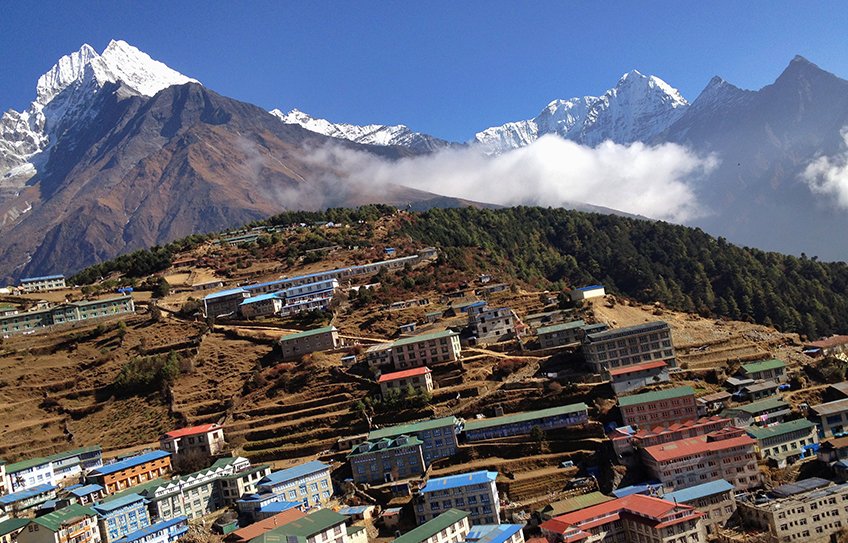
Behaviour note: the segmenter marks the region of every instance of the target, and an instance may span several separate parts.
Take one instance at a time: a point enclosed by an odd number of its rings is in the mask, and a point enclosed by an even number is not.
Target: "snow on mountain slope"
[[[351,141],[362,144],[382,146],[403,146],[419,152],[430,152],[437,149],[454,145],[449,142],[428,135],[413,131],[404,125],[357,125],[341,123],[333,123],[324,119],[316,118],[296,109],[286,113],[278,109],[274,109],[269,112],[286,124],[295,124],[313,132],[332,137]]]
[[[582,144],[594,146],[606,140],[622,143],[650,140],[680,118],[689,104],[676,90],[656,76],[646,76],[635,70],[622,76],[615,87],[598,97],[588,96],[553,101],[535,118],[489,128],[476,134],[473,142],[480,144],[487,152],[496,154],[527,145],[545,134],[557,134],[564,138],[576,141]]]
[[[44,162],[44,156],[65,129],[91,115],[90,107],[96,94],[108,83],[122,84],[121,91],[127,94],[150,96],[169,86],[196,81],[177,72],[123,41],[112,40],[101,55],[86,43],[78,51],[62,57],[51,69],[39,78],[36,87],[36,98],[24,112],[9,110],[0,119],[0,204],[4,198],[4,192],[12,191],[37,172],[38,165]]]

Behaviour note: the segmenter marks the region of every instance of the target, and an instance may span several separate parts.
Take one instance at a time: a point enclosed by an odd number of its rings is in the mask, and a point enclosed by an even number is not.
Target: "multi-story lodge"
[[[457,509],[449,509],[437,517],[394,539],[392,543],[461,543],[465,541],[466,537],[471,529],[470,516],[468,512]]]
[[[135,309],[132,297],[127,295],[106,299],[66,303],[51,308],[25,312],[0,317],[0,331],[4,334],[16,334],[56,325],[68,324],[124,314],[133,313]]]
[[[739,513],[746,525],[766,531],[769,543],[780,543],[792,541],[803,541],[807,543],[825,543],[836,540],[836,534],[848,526],[848,483],[837,485],[828,480],[817,478],[810,478],[780,486],[765,494],[758,495],[756,500],[737,500]]]
[[[86,480],[90,483],[98,484],[105,489],[106,493],[111,494],[116,493],[137,485],[163,477],[171,471],[171,454],[165,451],[157,450],[126,458],[90,471],[86,475]]]
[[[358,483],[378,484],[420,476],[426,469],[423,454],[422,441],[415,437],[402,435],[394,438],[382,438],[375,441],[366,441],[356,446],[347,457],[350,462],[354,481]]]
[[[519,328],[522,324],[514,311],[506,307],[498,308],[485,308],[483,311],[469,315],[468,323],[478,344],[494,343],[500,341],[517,337]]]
[[[778,467],[784,467],[789,463],[796,461],[806,453],[812,454],[812,450],[818,441],[817,425],[805,419],[798,419],[792,421],[780,423],[766,427],[751,427],[747,429],[747,434],[756,440],[756,450],[758,457],[762,460],[766,460],[776,463]]]
[[[536,411],[518,413],[497,417],[469,420],[464,423],[463,430],[463,435],[466,441],[474,441],[528,434],[530,434],[535,426],[544,431],[580,425],[588,423],[588,406],[584,403],[578,403]]]
[[[161,521],[139,530],[128,534],[115,543],[175,543],[177,540],[188,532],[189,523],[187,518],[182,516],[169,520]]]
[[[702,521],[708,537],[715,536],[719,528],[725,525],[736,510],[735,488],[732,484],[722,479],[721,479],[665,494],[662,499],[672,502],[691,506],[703,513]]]
[[[643,464],[653,477],[660,481],[667,490],[677,490],[720,479],[724,479],[733,484],[738,491],[744,491],[760,486],[761,476],[758,469],[754,447],[755,441],[738,428],[730,427],[702,436],[694,437],[647,447],[641,450]]]
[[[0,496],[0,510],[7,514],[13,514],[19,516],[57,497],[57,487],[50,484],[41,484],[27,489]]]
[[[582,334],[582,330],[585,325],[584,320],[576,320],[571,322],[555,324],[538,328],[536,332],[540,345],[543,349],[554,348],[579,342]]]
[[[223,430],[219,424],[212,423],[171,431],[162,435],[159,440],[161,449],[171,454],[173,464],[178,465],[183,461],[192,457],[208,458],[216,456],[222,452],[226,446]]]
[[[337,328],[334,326],[328,326],[283,336],[278,340],[282,353],[283,359],[294,359],[309,353],[315,352],[332,350],[338,348],[341,344]]]
[[[93,446],[63,452],[45,457],[33,458],[10,464],[5,465],[5,486],[11,493],[32,488],[46,484],[55,486],[66,479],[79,476],[90,469],[95,469],[103,465],[101,447]]]
[[[689,543],[704,543],[705,539],[702,515],[694,507],[639,494],[633,494],[628,496],[605,502],[556,517],[541,524],[542,535],[551,543],[570,543],[579,541],[586,543],[616,542],[621,543],[641,543],[645,542],[664,543],[684,542]]]
[[[698,411],[693,389],[687,386],[673,388],[633,395],[619,397],[618,404],[624,423],[628,425],[649,429],[659,426],[667,426],[673,423],[680,423],[698,418]]]
[[[606,369],[614,369],[626,366],[657,360],[664,360],[670,369],[677,367],[672,341],[670,327],[666,322],[658,321],[649,323],[595,333],[587,333],[583,340],[583,351],[586,362],[595,373],[601,373]]]
[[[294,467],[274,472],[259,481],[256,488],[259,493],[271,493],[282,496],[287,501],[301,503],[304,508],[319,507],[329,501],[333,493],[333,489],[329,465],[319,461],[311,461]]]
[[[704,435],[723,429],[731,423],[730,419],[715,416],[668,425],[649,428],[634,429],[628,426],[617,428],[608,435],[619,460],[624,463],[630,463],[636,460],[635,454],[637,449]]]
[[[459,422],[455,416],[441,418],[387,427],[371,431],[367,436],[367,440],[373,442],[386,438],[393,438],[403,435],[414,436],[422,442],[423,457],[425,466],[429,466],[432,461],[442,458],[450,457],[456,454],[458,449],[458,442],[457,435],[459,428]]]
[[[67,289],[64,275],[51,275],[49,276],[25,278],[20,280],[19,288],[25,292],[29,293],[36,292],[42,292],[56,290]]]
[[[424,487],[419,490],[418,502],[415,506],[415,513],[418,524],[422,524],[438,516],[447,509],[453,508],[467,511],[470,515],[472,525],[483,524],[500,524],[500,504],[498,491],[495,482],[499,473],[488,471],[475,472],[429,479]]]
[[[220,482],[221,477],[249,469],[251,465],[247,459],[239,457],[232,457],[218,460],[209,468],[183,476],[167,480],[156,480],[141,486],[137,492],[148,500],[148,508],[152,521],[170,520],[182,516],[193,519],[207,515],[225,506],[225,501],[221,493]]]
[[[98,524],[101,537],[105,543],[113,543],[129,534],[150,526],[150,521],[145,498],[137,494],[129,493],[90,507],[98,516]]]
[[[88,507],[72,504],[66,507],[33,519],[18,535],[18,543],[100,543],[101,539],[99,531],[95,512]]]
[[[455,361],[460,358],[461,348],[458,333],[448,330],[404,338],[394,341],[389,348],[389,355],[391,363],[399,370]]]
[[[783,421],[792,411],[790,405],[779,397],[771,397],[739,406],[729,408],[722,411],[721,415],[733,419],[733,426],[746,427],[753,425],[759,425],[770,424]],[[811,409],[815,410],[815,406]]]
[[[382,374],[378,379],[378,384],[380,385],[382,396],[386,398],[392,395],[404,394],[410,388],[417,394],[432,392],[434,386],[431,371],[428,367],[418,367],[411,369]]]

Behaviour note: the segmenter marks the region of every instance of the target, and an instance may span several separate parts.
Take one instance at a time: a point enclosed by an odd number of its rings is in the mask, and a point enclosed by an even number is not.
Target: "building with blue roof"
[[[50,484],[41,484],[27,489],[0,496],[0,508],[8,513],[18,514],[33,508],[36,508],[48,501],[56,498],[57,492],[57,487]]]
[[[101,536],[106,543],[112,543],[132,533],[147,527],[151,524],[147,507],[147,501],[142,495],[130,493],[90,507],[96,512]]]
[[[471,525],[482,524],[500,524],[500,507],[498,490],[496,486],[497,472],[487,471],[477,471],[468,473],[436,478],[431,478],[419,492],[419,497],[415,507],[417,523],[421,525],[437,517],[446,510],[453,508],[465,511],[471,514]]]
[[[114,543],[173,543],[176,541],[188,531],[188,519],[184,516],[179,516],[172,519],[159,522],[128,534]]]
[[[162,477],[171,471],[171,454],[161,450],[152,451],[129,457],[93,470],[86,475],[86,481],[91,484],[98,484],[105,488],[109,495],[149,481]]]
[[[66,286],[65,277],[62,275],[48,275],[50,276],[31,277],[21,279],[19,286],[22,290],[28,293],[35,292],[43,292],[67,288]]]
[[[465,537],[465,543],[524,543],[523,526],[519,524],[487,524],[485,525],[474,525]]]
[[[702,520],[708,535],[716,534],[718,529],[726,523],[734,513],[737,507],[735,495],[734,485],[723,479],[719,479],[691,487],[664,494],[663,499],[672,502],[691,506],[704,513]]]
[[[102,486],[95,484],[82,485],[80,484],[64,488],[69,497],[81,505],[87,505],[96,502],[103,498],[105,494],[105,490]]]
[[[596,284],[577,288],[570,291],[569,296],[572,301],[576,301],[605,296],[605,290],[603,286]]]
[[[274,472],[260,480],[257,486],[259,494],[268,493],[284,495],[284,501],[301,503],[305,508],[318,507],[329,501],[333,491],[330,475],[330,466],[319,461],[312,461],[290,468]]]

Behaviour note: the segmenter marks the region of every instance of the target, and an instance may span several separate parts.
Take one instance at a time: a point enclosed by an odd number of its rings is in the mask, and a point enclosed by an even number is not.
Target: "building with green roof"
[[[693,388],[689,386],[683,386],[618,397],[618,404],[624,424],[638,427],[644,429],[649,429],[697,419],[698,415],[697,405]]]
[[[24,529],[18,536],[18,543],[42,543],[49,542],[58,543],[70,540],[69,534],[73,534],[73,543],[96,543],[101,540],[95,511],[90,508],[76,504],[71,504],[65,507],[46,514],[31,520],[28,526],[35,525],[37,529]]]
[[[791,406],[779,397],[773,396],[761,400],[738,406],[728,408],[721,412],[722,417],[732,418],[734,426],[745,427],[752,425],[760,425],[771,424],[781,422],[791,413]]]
[[[371,431],[368,435],[368,440],[373,441],[388,437],[393,438],[402,435],[416,436],[422,443],[425,466],[438,459],[450,457],[456,454],[458,447],[457,437],[459,422],[455,416],[446,417],[392,426]]]
[[[396,538],[393,543],[427,543],[431,538],[435,538],[434,543],[445,543],[456,540],[463,541],[471,528],[468,512],[455,509],[450,509],[437,517]]]
[[[778,382],[785,382],[787,378],[785,362],[777,359],[766,360],[744,364],[740,367],[747,378],[758,380],[772,380]]]
[[[17,536],[26,525],[29,524],[30,520],[26,518],[11,518],[4,521],[0,522],[0,543],[13,543],[17,541]]]
[[[779,467],[784,467],[789,463],[809,454],[814,454],[812,450],[818,441],[818,433],[816,424],[806,419],[798,419],[781,423],[765,427],[751,427],[746,430],[748,435],[757,441],[756,451],[759,458],[775,463]]]
[[[58,453],[43,457],[33,458],[5,465],[5,470],[10,486],[9,492],[15,492],[32,488],[42,484],[58,485],[62,480],[80,475],[89,470],[103,467],[101,446],[91,446]]]
[[[333,350],[339,347],[341,344],[337,328],[333,325],[286,335],[279,338],[278,343],[282,351],[283,359],[294,359],[309,353],[323,351]]]
[[[467,420],[463,426],[463,435],[467,441],[473,441],[529,434],[535,426],[545,431],[584,424],[588,422],[588,406],[583,402],[535,411],[523,412],[497,417]]]
[[[319,509],[301,518],[285,524],[250,540],[250,543],[313,543],[318,542],[343,543],[347,537],[346,517],[329,509]]]
[[[543,520],[548,520],[552,518],[613,500],[613,498],[597,491],[587,493],[563,500],[553,502],[539,510],[540,515]]]

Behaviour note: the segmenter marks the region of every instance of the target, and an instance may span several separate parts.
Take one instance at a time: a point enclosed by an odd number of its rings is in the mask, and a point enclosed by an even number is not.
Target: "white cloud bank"
[[[683,222],[705,214],[696,199],[691,183],[715,168],[718,162],[714,156],[701,157],[678,145],[672,144],[649,146],[639,143],[624,145],[606,142],[594,148],[584,146],[547,134],[529,146],[495,156],[484,155],[477,148],[446,149],[430,155],[387,161],[366,153],[330,145],[311,154],[311,161],[328,165],[355,185],[398,184],[437,194],[502,205],[536,205],[558,207],[578,203],[592,204],[657,219]]]
[[[843,127],[841,134],[846,149],[842,153],[832,157],[822,156],[816,158],[809,164],[801,174],[801,178],[809,187],[813,193],[837,198],[836,203],[839,207],[848,208],[848,127]]]

